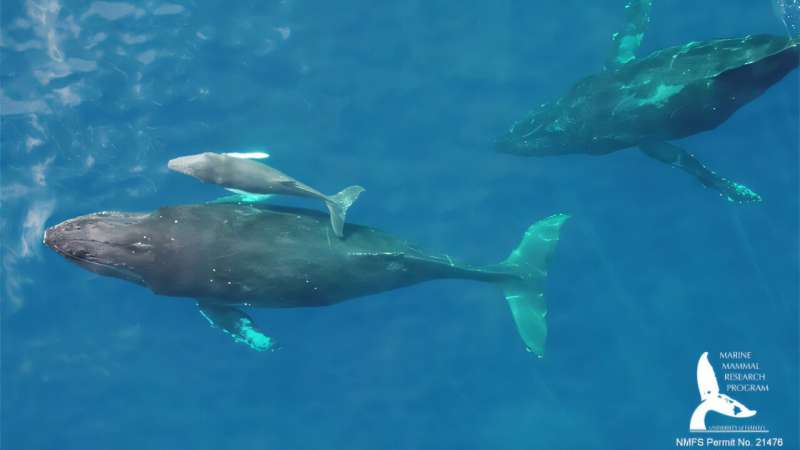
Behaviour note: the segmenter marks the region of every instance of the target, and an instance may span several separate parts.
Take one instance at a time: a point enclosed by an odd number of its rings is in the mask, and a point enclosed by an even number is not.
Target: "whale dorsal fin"
[[[626,23],[622,30],[612,35],[613,49],[611,56],[604,67],[608,70],[627,63],[636,58],[636,52],[640,46],[645,32],[650,20],[650,12],[653,0],[629,0],[625,7],[626,11]]]
[[[708,359],[708,353],[704,352],[698,361],[697,370],[697,382],[701,400],[706,400],[719,394],[719,387],[714,370]]]

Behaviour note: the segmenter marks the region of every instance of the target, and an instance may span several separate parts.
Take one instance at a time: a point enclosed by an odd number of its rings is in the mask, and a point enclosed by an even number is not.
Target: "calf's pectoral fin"
[[[265,335],[262,331],[258,329],[253,320],[245,313],[239,309],[232,306],[224,305],[198,300],[197,304],[201,314],[206,318],[213,327],[218,328],[222,330],[229,335],[237,342],[242,343],[257,351],[275,350],[276,346],[275,340]]]
[[[228,188],[224,189],[228,191],[234,193],[234,195],[220,197],[208,202],[209,204],[232,203],[256,203],[263,202],[269,199],[272,195],[268,194],[255,194],[236,189]]]
[[[761,196],[745,186],[720,176],[705,166],[696,158],[680,147],[664,142],[654,142],[638,145],[643,153],[657,160],[683,170],[696,178],[705,186],[716,190],[729,201],[740,203],[761,202]]]

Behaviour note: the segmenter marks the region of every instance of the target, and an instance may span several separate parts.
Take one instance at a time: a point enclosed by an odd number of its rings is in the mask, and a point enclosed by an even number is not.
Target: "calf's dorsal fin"
[[[622,30],[612,35],[613,49],[611,56],[605,65],[605,69],[612,69],[616,67],[627,63],[635,59],[637,51],[641,44],[645,32],[650,20],[650,12],[653,0],[629,0],[625,7],[626,13],[626,22]]]

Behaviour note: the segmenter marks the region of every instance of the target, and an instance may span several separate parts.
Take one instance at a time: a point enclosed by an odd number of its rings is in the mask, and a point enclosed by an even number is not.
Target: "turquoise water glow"
[[[603,156],[575,155],[529,159],[493,152],[493,141],[532,107],[560,96],[578,79],[601,70],[611,51],[611,35],[622,27],[624,1],[365,1],[112,2],[67,0],[3,1],[0,40],[2,314],[0,447],[11,450],[162,449],[672,449],[688,432],[689,418],[700,400],[696,379],[697,358],[705,351],[721,377],[720,351],[751,352],[767,376],[769,393],[737,392],[727,394],[758,412],[751,420],[708,415],[709,424],[763,424],[790,449],[800,448],[798,436],[798,204],[799,96],[796,70],[716,129],[678,142],[714,169],[759,193],[762,203],[743,205],[727,202],[689,177],[630,149]],[[83,271],[41,244],[43,228],[75,216],[103,210],[149,211],[164,205],[205,202],[229,193],[167,170],[168,159],[207,150],[219,152],[267,151],[270,164],[329,194],[356,183],[367,188],[348,213],[348,221],[372,226],[476,264],[496,263],[507,257],[531,222],[558,213],[569,213],[547,280],[549,334],[545,359],[526,352],[500,292],[491,285],[464,281],[437,281],[322,308],[249,311],[283,346],[278,352],[254,352],[207,325],[190,300],[160,297],[139,286]],[[693,41],[758,33],[786,34],[769,2],[746,0],[656,0],[642,52]],[[320,202],[275,198],[275,202],[322,210]]]

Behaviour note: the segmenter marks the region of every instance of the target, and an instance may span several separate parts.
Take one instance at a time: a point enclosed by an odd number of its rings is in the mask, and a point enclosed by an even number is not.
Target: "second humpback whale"
[[[768,35],[752,35],[738,38],[703,41],[662,49],[640,58],[635,57],[647,24],[652,0],[631,0],[626,6],[628,21],[624,30],[614,35],[614,52],[603,71],[578,81],[564,96],[553,102],[543,104],[516,123],[496,144],[497,151],[527,156],[558,155],[572,153],[604,154],[631,147],[638,147],[647,155],[661,162],[680,168],[695,177],[705,186],[716,190],[728,200],[739,202],[754,202],[762,200],[760,196],[745,186],[716,174],[691,154],[667,141],[684,138],[719,126],[741,107],[756,98],[800,64],[800,51],[797,38]]]
[[[146,287],[159,295],[195,298],[202,314],[215,326],[256,350],[267,350],[275,347],[274,340],[263,333],[240,307],[249,306],[272,308],[326,306],[349,299],[436,279],[466,279],[495,283],[503,290],[520,335],[529,350],[542,356],[547,332],[544,287],[549,262],[567,215],[554,215],[531,226],[516,249],[501,263],[482,268],[456,262],[449,255],[424,252],[406,241],[369,227],[346,224],[344,241],[331,236],[326,216],[309,210],[249,204],[204,204],[161,208],[150,213],[101,212],[71,219],[45,230],[44,243],[67,259],[92,272],[129,281]]]

